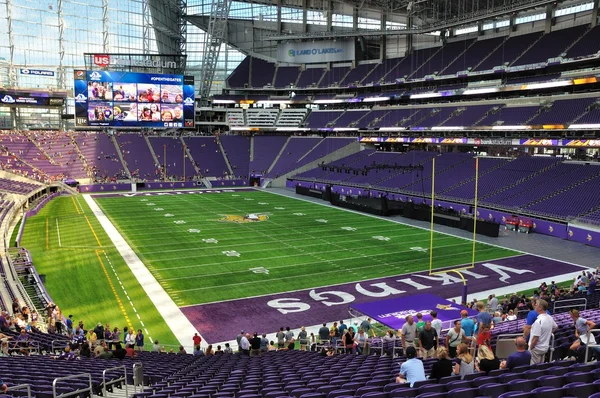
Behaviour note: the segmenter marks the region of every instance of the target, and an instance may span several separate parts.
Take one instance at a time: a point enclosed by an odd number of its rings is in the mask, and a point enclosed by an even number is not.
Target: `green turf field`
[[[87,205],[81,198],[69,197],[58,197],[49,202],[37,215],[27,219],[22,245],[30,250],[38,273],[47,275],[45,286],[52,298],[62,309],[64,315],[74,314],[74,321],[83,320],[86,327],[93,326],[98,322],[109,323],[122,329],[125,325],[131,325],[136,329],[141,328],[145,334],[147,345],[150,339],[156,339],[165,344],[178,344],[177,340],[135,278]]]
[[[191,305],[368,279],[426,270],[429,266],[429,231],[335,208],[260,191],[157,196],[113,197],[95,198],[99,205],[157,279],[178,305]],[[434,240],[434,267],[438,268],[471,263],[472,242],[446,235],[436,234]],[[513,251],[478,243],[476,261],[495,259],[518,254]],[[244,222],[244,215],[255,214],[265,221]]]

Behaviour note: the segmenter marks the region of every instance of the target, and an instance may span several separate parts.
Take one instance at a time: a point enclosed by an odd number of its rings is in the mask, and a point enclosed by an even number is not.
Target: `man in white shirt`
[[[557,329],[557,325],[551,316],[546,313],[549,304],[544,300],[538,300],[534,309],[539,315],[531,327],[529,347],[529,350],[531,354],[531,364],[535,364],[544,362],[546,354],[550,347],[550,341],[552,333]]]
[[[431,325],[436,331],[438,338],[441,336],[442,330],[442,321],[437,318],[437,311],[434,310],[430,312],[430,314],[432,318]]]

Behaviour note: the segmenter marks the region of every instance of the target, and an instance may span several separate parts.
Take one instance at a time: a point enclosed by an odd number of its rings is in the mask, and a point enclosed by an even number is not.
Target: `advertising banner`
[[[55,76],[55,72],[50,70],[31,69],[25,68],[20,68],[19,70],[20,74],[24,75],[39,76],[51,76],[49,77]]]
[[[555,139],[521,139],[520,141],[520,145],[531,146],[558,146],[559,144],[559,140]]]
[[[567,234],[567,239],[588,245],[596,247],[600,247],[600,232],[579,227],[569,226]]]
[[[278,45],[277,62],[302,64],[307,63],[323,63],[328,62],[351,61],[355,60],[355,44],[353,40],[323,40],[325,41],[292,43],[281,43]]]
[[[563,146],[572,147],[600,147],[600,140],[585,140],[575,139],[571,140],[565,139],[563,141],[562,139]]]
[[[57,97],[55,92],[51,97],[49,92],[42,92],[6,90],[0,90],[0,105],[7,106],[41,106],[45,107],[54,106],[58,107],[63,106],[65,102],[65,98]]]

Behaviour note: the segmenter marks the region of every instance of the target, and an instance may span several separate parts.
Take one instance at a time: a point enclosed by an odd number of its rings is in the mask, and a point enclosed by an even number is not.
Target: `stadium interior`
[[[30,1],[0,0],[0,335],[0,390],[9,397],[200,398],[332,398],[557,397],[600,398],[600,291],[595,288],[600,275],[600,0],[174,0]],[[515,367],[510,362],[525,351],[530,357]],[[425,293],[432,293],[441,301],[426,305]],[[412,316],[424,315],[412,333]],[[359,310],[372,303],[373,313]]]

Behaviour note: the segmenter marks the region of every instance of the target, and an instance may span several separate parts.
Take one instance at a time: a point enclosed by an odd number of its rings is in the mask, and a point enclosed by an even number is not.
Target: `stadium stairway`
[[[504,45],[509,38],[509,36],[505,37],[503,41],[502,41],[494,48],[489,51],[486,56],[485,56],[475,65],[473,65],[471,70],[477,70],[478,66],[482,64],[491,56],[501,47],[504,46]]]
[[[159,161],[157,155],[154,150],[151,144],[148,136],[144,135],[144,140],[146,143],[156,165],[163,165],[163,163]]]
[[[231,165],[226,152],[222,144],[221,140],[217,137],[217,144],[221,153],[223,157],[229,173],[229,175],[234,175],[233,169]]]
[[[126,172],[129,179],[132,179],[131,173],[129,168],[124,158],[120,147],[114,135],[111,135],[111,140],[115,147],[116,152],[123,167],[123,170]]]
[[[182,145],[185,149],[186,155],[190,161],[193,166],[196,173],[196,175],[201,175],[201,172],[191,153],[189,148],[185,142],[183,136],[180,136],[179,138],[182,144]],[[226,157],[225,157],[226,160],[228,164],[228,161]]]

